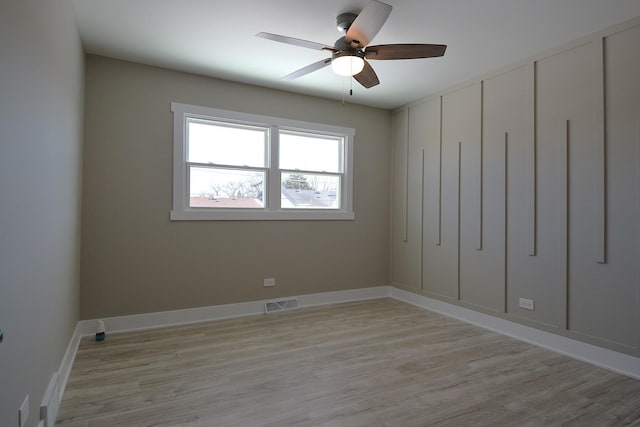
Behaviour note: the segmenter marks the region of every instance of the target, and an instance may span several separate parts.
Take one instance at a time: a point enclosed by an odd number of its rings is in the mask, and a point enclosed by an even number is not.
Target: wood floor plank
[[[103,343],[83,338],[68,382],[56,425],[65,427],[140,426],[246,426],[250,427],[285,426],[373,426],[390,427],[447,426],[640,425],[640,382],[543,349],[391,299],[378,300],[306,309],[269,316],[256,316],[108,336]]]

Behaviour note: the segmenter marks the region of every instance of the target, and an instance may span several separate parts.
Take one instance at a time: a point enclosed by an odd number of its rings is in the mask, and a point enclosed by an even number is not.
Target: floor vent
[[[294,299],[289,299],[273,301],[265,302],[265,313],[267,314],[285,311],[293,310],[299,308],[297,299],[293,298]]]

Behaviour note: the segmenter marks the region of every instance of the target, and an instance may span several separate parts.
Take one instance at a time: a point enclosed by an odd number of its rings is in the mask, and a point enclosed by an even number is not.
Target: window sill
[[[257,221],[266,220],[330,220],[354,220],[355,216],[354,212],[340,211],[320,211],[316,210],[294,211],[256,211],[238,210],[230,209],[225,211],[196,210],[170,211],[170,221],[238,221],[249,220]]]

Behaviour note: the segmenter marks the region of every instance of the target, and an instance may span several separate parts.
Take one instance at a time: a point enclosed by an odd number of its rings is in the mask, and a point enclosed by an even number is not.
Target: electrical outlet
[[[20,407],[18,414],[18,426],[20,427],[24,427],[28,418],[30,409],[29,406],[29,395],[26,395],[25,399]]]
[[[266,287],[271,287],[275,286],[275,278],[265,278],[264,281],[263,286]]]
[[[531,310],[535,310],[534,305],[534,300],[523,298],[519,298],[519,307],[524,309]]]

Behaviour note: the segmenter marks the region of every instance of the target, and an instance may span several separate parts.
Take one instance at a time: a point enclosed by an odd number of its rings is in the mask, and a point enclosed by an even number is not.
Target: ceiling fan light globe
[[[363,70],[365,64],[364,59],[358,56],[354,55],[345,55],[341,56],[337,56],[331,60],[331,66],[334,72],[339,75],[349,77],[353,76],[359,73]]]

